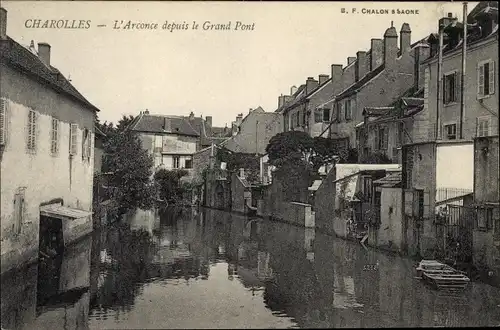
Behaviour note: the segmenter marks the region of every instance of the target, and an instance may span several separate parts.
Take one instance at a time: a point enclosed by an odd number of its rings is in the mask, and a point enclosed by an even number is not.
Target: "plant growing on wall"
[[[245,153],[233,152],[224,147],[218,149],[216,156],[217,163],[225,162],[227,171],[237,171],[241,168],[245,169],[246,177],[248,181],[252,182],[257,181],[260,173],[260,164],[259,157],[254,154]]]

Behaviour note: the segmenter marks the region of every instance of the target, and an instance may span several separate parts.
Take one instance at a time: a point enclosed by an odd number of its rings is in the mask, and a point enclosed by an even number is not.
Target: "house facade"
[[[446,240],[440,238],[444,231],[434,225],[438,212],[451,211],[451,204],[463,205],[474,190],[474,138],[498,134],[498,97],[495,97],[495,86],[498,82],[497,66],[498,56],[498,28],[496,11],[484,3],[480,3],[468,16],[469,23],[465,61],[465,84],[462,84],[462,63],[463,27],[450,14],[439,21],[439,36],[443,38],[442,59],[440,63],[438,52],[423,63],[425,80],[424,107],[413,123],[412,142],[402,146],[402,183],[404,191],[403,201],[405,208],[403,215],[403,223],[413,224],[415,245],[411,250],[418,251],[422,254],[432,254],[435,249],[449,251],[456,240],[470,247],[474,222],[473,217],[468,217],[456,235]],[[450,225],[451,217],[438,217],[445,222],[438,224],[445,229]],[[464,249],[463,259],[472,260],[472,248]]]
[[[193,111],[189,116],[153,115],[147,110],[138,115],[130,125],[129,129],[133,132],[137,133],[141,140],[143,148],[147,150],[153,157],[155,170],[162,168],[170,170],[177,169],[183,169],[189,172],[187,179],[192,179],[193,175],[193,154],[202,149],[211,145],[213,141],[221,138],[213,138],[211,132],[211,123],[212,117],[195,117]]]
[[[333,103],[332,121],[330,133],[331,138],[342,140],[352,148],[357,147],[356,126],[364,122],[363,109],[370,107],[384,107],[389,105],[405,94],[409,89],[415,85],[416,78],[415,73],[416,61],[422,60],[421,53],[426,51],[426,46],[419,42],[411,45],[411,30],[408,24],[404,23],[401,27],[398,46],[398,34],[393,26],[386,30],[383,39],[371,39],[371,48],[368,52],[364,51],[357,52],[356,58],[349,58],[347,67],[342,69],[342,65],[332,65],[332,78],[333,98],[329,101]]]
[[[82,96],[76,89],[51,63],[51,48],[49,44],[39,42],[36,50],[33,42],[27,47],[21,45],[6,35],[7,13],[2,7],[0,44],[1,58],[1,111],[0,115],[1,191],[1,273],[38,258],[39,240],[45,242],[51,238],[44,234],[49,225],[59,228],[53,231],[63,235],[56,238],[57,245],[66,245],[92,230],[91,214],[92,206],[94,163],[94,120],[98,109]]]

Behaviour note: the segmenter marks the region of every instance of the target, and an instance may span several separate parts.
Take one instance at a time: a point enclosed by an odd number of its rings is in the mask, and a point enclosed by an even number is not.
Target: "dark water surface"
[[[139,211],[125,223],[97,232],[67,250],[61,258],[42,262],[2,278],[1,314],[2,328],[9,329],[202,328],[409,327],[440,326],[500,326],[500,289],[474,282],[464,293],[454,294],[431,290],[414,277],[412,261],[364,249],[359,245],[320,234],[314,230],[258,219],[251,219],[221,211],[188,209],[181,213],[170,210],[165,212]]]

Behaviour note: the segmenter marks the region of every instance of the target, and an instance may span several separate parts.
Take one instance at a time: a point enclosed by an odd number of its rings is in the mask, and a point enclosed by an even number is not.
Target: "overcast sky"
[[[70,74],[72,82],[86,98],[100,109],[99,119],[116,122],[124,114],[135,115],[146,109],[156,114],[188,115],[192,110],[196,115],[213,116],[213,125],[222,126],[233,121],[238,113],[248,113],[249,108],[261,106],[267,111],[275,111],[279,94],[288,94],[291,86],[303,84],[307,77],[330,73],[331,64],[346,64],[347,56],[354,56],[358,50],[369,50],[371,38],[381,38],[393,20],[398,33],[404,21],[410,24],[414,41],[436,31],[439,18],[451,12],[461,20],[462,2],[436,2],[306,2],[150,2],[144,1],[130,2],[2,1],[2,6],[8,10],[7,34],[21,44],[29,45],[30,41],[50,43],[51,47],[51,64],[59,69],[66,77]],[[24,27],[28,19],[55,20],[91,20],[89,29],[36,29]],[[202,31],[204,21],[223,24],[232,21],[232,29],[237,21],[254,25],[254,31]],[[159,23],[159,30],[113,30],[114,20],[153,23]],[[361,14],[362,8],[395,9],[419,9],[419,15],[385,14]],[[164,31],[160,28],[166,21],[178,23],[199,23],[199,30]],[[357,13],[341,14],[341,7],[349,11],[356,7]],[[478,2],[470,2],[470,11]],[[98,24],[107,25],[99,29]]]

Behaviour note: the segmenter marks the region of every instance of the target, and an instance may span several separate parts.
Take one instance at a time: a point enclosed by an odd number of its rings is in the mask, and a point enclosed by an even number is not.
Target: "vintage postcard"
[[[0,101],[1,329],[158,329],[500,327],[500,215],[498,1],[465,2],[445,1],[410,2],[216,1],[3,1],[0,10]]]

